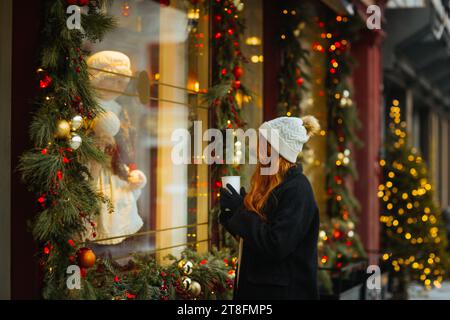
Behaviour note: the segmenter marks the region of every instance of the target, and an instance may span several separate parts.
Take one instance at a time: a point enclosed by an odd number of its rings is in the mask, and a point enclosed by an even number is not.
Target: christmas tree
[[[426,163],[415,148],[408,146],[407,140],[406,123],[401,120],[401,114],[398,100],[394,100],[389,113],[390,122],[386,138],[386,160],[381,160],[384,176],[384,181],[379,187],[378,195],[381,200],[382,211],[380,218],[382,225],[382,238],[384,251],[382,258],[397,277],[401,275],[411,279],[419,281],[427,288],[440,287],[448,261],[446,250],[447,241],[442,224],[440,209],[435,200],[432,185],[429,180]]]

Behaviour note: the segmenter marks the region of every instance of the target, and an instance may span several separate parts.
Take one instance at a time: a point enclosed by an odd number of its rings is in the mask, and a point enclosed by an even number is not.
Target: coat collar
[[[286,173],[285,178],[288,179],[289,179],[303,173],[303,169],[302,164],[298,163],[297,163],[289,169],[288,170]]]

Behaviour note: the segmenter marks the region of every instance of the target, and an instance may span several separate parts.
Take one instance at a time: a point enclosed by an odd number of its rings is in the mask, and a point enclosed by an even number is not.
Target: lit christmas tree
[[[399,101],[394,100],[390,109],[390,121],[386,139],[386,160],[381,160],[380,163],[383,169],[384,181],[379,187],[378,195],[381,200],[382,211],[380,217],[382,228],[383,253],[382,258],[393,272],[400,279],[405,280],[405,276],[410,279],[420,281],[426,288],[439,287],[444,277],[444,271],[448,263],[448,257],[445,250],[447,241],[442,223],[440,209],[435,200],[433,193],[433,188],[429,180],[426,164],[415,148],[409,147],[407,143],[406,123],[401,120]]]

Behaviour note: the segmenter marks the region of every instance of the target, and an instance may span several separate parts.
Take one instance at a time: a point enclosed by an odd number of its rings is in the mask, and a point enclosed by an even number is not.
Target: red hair
[[[252,177],[250,190],[244,199],[244,204],[247,210],[252,211],[256,213],[263,218],[265,217],[262,211],[273,189],[277,187],[282,181],[286,173],[294,164],[283,158],[284,157],[279,156],[278,173],[271,175],[262,175],[261,170],[262,164],[258,162],[256,169]],[[269,144],[267,151],[269,157],[271,153],[271,148]]]

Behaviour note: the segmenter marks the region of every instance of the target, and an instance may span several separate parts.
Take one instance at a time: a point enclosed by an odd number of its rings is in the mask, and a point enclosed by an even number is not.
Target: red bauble
[[[87,248],[80,248],[77,253],[78,263],[80,267],[85,268],[90,268],[94,265],[96,261],[96,257],[94,253],[91,249]]]
[[[234,87],[235,89],[239,89],[241,86],[241,81],[237,80],[235,81],[234,82]]]
[[[46,74],[40,79],[39,84],[40,88],[43,89],[44,89],[50,86],[52,82],[52,78],[47,74]]]
[[[304,79],[300,77],[296,80],[297,85],[300,86],[304,83]]]
[[[335,239],[339,239],[342,235],[341,231],[339,230],[334,230],[333,235],[333,236]]]
[[[240,79],[243,75],[244,73],[244,69],[240,66],[235,66],[233,70],[233,73],[236,79]]]

